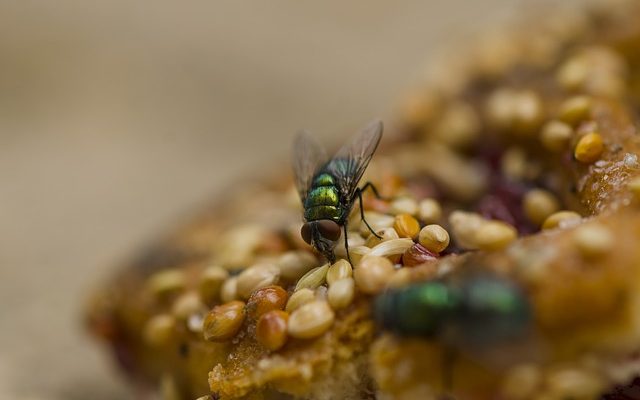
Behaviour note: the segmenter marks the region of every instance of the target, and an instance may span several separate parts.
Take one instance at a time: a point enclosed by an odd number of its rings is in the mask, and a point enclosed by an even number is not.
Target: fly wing
[[[369,124],[347,144],[341,148],[327,166],[327,170],[335,177],[339,183],[341,193],[346,199],[351,199],[355,192],[358,184],[368,165],[380,141],[383,129],[383,123],[379,120],[374,120]]]
[[[324,149],[307,130],[301,130],[295,137],[292,156],[292,161],[296,187],[303,203],[304,202],[312,180],[316,172],[326,163],[327,157]]]

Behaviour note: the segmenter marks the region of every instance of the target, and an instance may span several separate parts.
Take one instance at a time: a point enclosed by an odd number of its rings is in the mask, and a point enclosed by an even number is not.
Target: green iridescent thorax
[[[314,180],[305,200],[304,207],[305,211],[304,216],[307,221],[311,221],[323,219],[328,219],[336,221],[340,219],[342,215],[342,210],[340,206],[340,201],[339,192],[334,179],[329,173],[320,173]]]

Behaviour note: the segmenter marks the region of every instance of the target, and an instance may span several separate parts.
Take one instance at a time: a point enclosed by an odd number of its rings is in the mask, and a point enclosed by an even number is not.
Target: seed
[[[501,159],[501,169],[504,175],[513,180],[522,180],[526,176],[529,166],[526,157],[526,155],[522,149],[518,147],[512,147],[505,151]]]
[[[421,201],[420,200],[418,214],[419,219],[425,223],[435,223],[439,221],[442,215],[442,210],[440,204],[436,200],[428,198]]]
[[[573,234],[573,241],[583,256],[587,258],[598,258],[610,252],[614,245],[614,238],[610,230],[605,226],[598,224],[591,224],[578,227]]]
[[[419,234],[419,243],[427,249],[435,253],[439,253],[443,251],[449,244],[450,239],[447,231],[441,226],[436,224],[431,224],[433,225],[428,225],[423,228],[422,229]]]
[[[314,268],[305,274],[296,284],[295,291],[297,291],[303,288],[315,289],[321,285],[325,282],[326,277],[330,264],[327,263],[319,267]]]
[[[566,90],[577,90],[582,86],[588,77],[590,69],[586,58],[578,55],[571,58],[564,62],[558,71],[556,78],[559,84]]]
[[[401,256],[407,249],[411,247],[414,243],[411,239],[405,238],[398,239],[394,239],[383,242],[375,246],[366,256],[373,256],[384,257],[389,258],[393,262],[398,262]],[[359,264],[355,260],[351,260],[356,264]]]
[[[193,292],[189,292],[180,296],[174,303],[172,307],[172,314],[178,319],[183,320],[187,320],[190,315],[198,313],[205,311],[205,305],[201,301],[197,293]]]
[[[400,214],[406,214],[413,215],[417,214],[418,210],[418,205],[417,201],[412,198],[408,197],[401,197],[391,202],[390,207],[390,213],[395,215]]]
[[[537,225],[541,225],[546,219],[548,217],[559,209],[559,203],[555,196],[546,190],[538,189],[534,189],[525,194],[523,201],[523,208],[526,215],[530,221]]]
[[[500,250],[507,246],[517,238],[517,232],[514,227],[501,221],[488,221],[482,224],[476,233],[475,238],[475,242],[480,250]]]
[[[369,255],[369,256],[364,257],[354,270],[354,278],[359,290],[368,294],[375,294],[383,290],[394,272],[394,266],[387,258]]]
[[[466,249],[474,249],[478,248],[476,241],[476,233],[478,230],[486,221],[482,216],[476,213],[460,211],[453,211],[449,217],[449,222],[451,226],[451,231],[458,245]]]
[[[206,316],[204,322],[204,339],[210,341],[225,341],[235,336],[241,328],[245,318],[245,303],[241,301],[233,301],[214,307]]]
[[[537,366],[524,364],[526,365],[519,365],[508,370],[502,384],[502,393],[505,399],[522,400],[530,399],[529,398],[538,391],[538,387],[542,384],[542,376],[541,372]]]
[[[274,285],[259,289],[252,293],[247,303],[247,310],[249,315],[252,319],[256,319],[262,315],[272,310],[282,310],[285,306],[287,302],[288,296],[287,292],[282,287]]]
[[[333,323],[335,317],[334,313],[326,301],[313,301],[302,306],[291,313],[288,326],[288,332],[292,337],[302,339],[310,339],[321,335],[327,331]]]
[[[178,269],[170,269],[168,270],[160,271],[151,276],[148,281],[147,286],[151,292],[158,298],[165,298],[175,294],[185,288],[186,284],[185,276],[183,271]]]
[[[167,314],[161,314],[153,317],[146,322],[144,329],[143,336],[145,340],[149,345],[157,347],[162,346],[170,342],[172,336],[176,325],[175,317]]]
[[[353,300],[355,292],[355,284],[354,279],[347,277],[334,282],[328,289],[327,296],[328,301],[331,307],[336,310],[344,308],[350,305]]]
[[[543,117],[544,113],[541,99],[534,91],[523,91],[518,94],[513,105],[514,121],[514,128],[517,133],[530,133],[534,131],[538,128]]]
[[[290,251],[282,255],[277,262],[277,264],[280,268],[281,277],[285,280],[292,282],[297,280],[314,267],[317,267],[319,263],[317,258],[309,252],[299,250],[301,251]]]
[[[358,264],[363,257],[367,255],[373,250],[368,247],[364,246],[355,246],[357,247],[349,248],[349,252],[351,260],[354,264]],[[380,244],[388,243],[389,242],[384,242]]]
[[[573,135],[573,130],[571,126],[563,122],[556,120],[552,120],[543,127],[540,138],[542,143],[548,150],[556,152],[560,151],[566,148]]]
[[[221,288],[223,284],[229,275],[228,271],[221,267],[217,266],[210,266],[205,269],[201,275],[198,287],[198,291],[203,302],[209,305],[213,304],[219,300]]]
[[[290,313],[292,312],[301,306],[305,304],[315,300],[315,295],[314,291],[308,288],[303,288],[294,292],[289,298],[286,305],[286,311]]]
[[[487,100],[486,110],[487,116],[491,123],[496,126],[502,128],[506,128],[510,126],[514,117],[514,108],[513,104],[515,103],[516,94],[513,90],[505,88],[500,88],[491,93]]]
[[[559,211],[551,215],[546,219],[542,225],[543,230],[558,228],[563,228],[567,227],[572,226],[580,222],[582,218],[579,214],[573,211],[569,211],[563,210],[564,211]]]
[[[577,160],[584,163],[591,163],[597,161],[604,150],[604,146],[602,138],[598,133],[593,132],[587,134],[580,139],[577,144],[575,148],[574,155]]]
[[[572,126],[575,126],[582,121],[588,118],[591,112],[592,102],[590,98],[586,96],[575,96],[564,101],[560,106],[559,119],[564,122]]]
[[[229,302],[238,299],[237,286],[237,277],[235,276],[227,279],[222,285],[220,293],[220,298],[222,302]]]
[[[386,214],[382,214],[377,212],[371,211],[365,211],[365,219],[371,228],[376,232],[385,228],[393,227],[394,222],[394,217]],[[364,222],[361,222],[360,227],[360,233],[365,236],[371,232]]]
[[[237,286],[237,291],[239,296],[244,299],[248,298],[255,290],[275,284],[278,280],[280,271],[277,266],[270,264],[259,264],[248,268],[238,275]]]
[[[287,312],[279,310],[272,310],[262,315],[258,320],[256,327],[256,338],[258,342],[268,349],[274,351],[283,347],[287,340],[287,326],[289,318],[289,314]]]
[[[329,285],[331,285],[335,282],[344,278],[352,277],[352,266],[347,260],[341,259],[329,267],[326,276],[326,280]]]
[[[349,246],[349,251],[356,247],[365,245],[365,241],[360,234],[360,232],[352,231],[347,233],[347,239]],[[344,245],[344,241],[342,239],[335,248],[334,251],[336,256],[346,258],[347,256],[346,249]]]
[[[204,320],[204,315],[199,313],[195,314],[193,314],[187,318],[187,328],[192,332],[197,333],[201,333],[203,332]]]
[[[315,292],[315,299],[318,300],[325,301],[327,300],[327,296],[328,288],[325,286],[319,286],[319,287],[315,289],[314,294]]]
[[[411,267],[423,264],[437,259],[437,254],[428,250],[422,245],[420,243],[416,243],[406,250],[402,257],[402,262],[405,267]]]
[[[411,282],[411,270],[408,268],[400,268],[395,271],[388,283],[387,287],[392,288],[399,288],[403,287],[407,285]]]
[[[420,226],[418,222],[414,217],[406,213],[397,215],[394,222],[393,227],[396,231],[400,237],[411,238],[415,238],[418,234],[420,230]]]
[[[379,238],[371,233],[365,242],[365,246],[370,247],[374,247],[380,243],[387,240],[398,239],[399,237],[397,233],[394,228],[385,228],[375,233],[382,238]]]
[[[478,136],[481,125],[478,115],[471,106],[463,103],[454,103],[448,107],[435,127],[432,134],[441,141],[454,148],[464,148],[474,143]]]

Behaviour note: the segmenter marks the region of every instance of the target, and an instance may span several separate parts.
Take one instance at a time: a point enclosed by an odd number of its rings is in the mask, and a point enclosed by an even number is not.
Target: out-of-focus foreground
[[[105,355],[84,336],[79,318],[83,300],[91,285],[108,275],[112,265],[176,220],[177,216],[257,168],[287,157],[292,135],[299,127],[307,127],[331,140],[377,116],[388,117],[405,89],[418,80],[430,54],[449,43],[468,39],[522,7],[540,3],[533,0],[438,1],[374,2],[370,1],[305,3],[291,1],[261,2],[136,3],[124,1],[84,2],[5,2],[0,5],[0,238],[0,398],[63,399],[98,399],[127,398],[123,383],[109,367]]]

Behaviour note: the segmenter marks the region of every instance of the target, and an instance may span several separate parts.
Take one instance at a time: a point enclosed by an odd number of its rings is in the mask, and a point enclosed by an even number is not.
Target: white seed
[[[200,278],[198,289],[200,297],[205,303],[210,304],[214,303],[215,301],[219,299],[222,286],[225,281],[229,276],[228,271],[221,267],[217,266],[210,266],[204,270]]]
[[[297,291],[303,288],[315,289],[324,283],[326,278],[327,272],[329,268],[330,264],[327,263],[319,267],[314,268],[304,275],[297,283],[295,289]]]
[[[376,232],[380,238],[371,233],[365,242],[365,246],[372,248],[384,241],[400,238],[397,232],[394,228],[386,228]]]
[[[288,324],[288,332],[292,337],[302,339],[310,339],[322,335],[330,328],[334,321],[335,315],[333,311],[330,307],[327,302],[321,301],[314,301],[303,305],[291,313]]]
[[[387,228],[392,227],[395,220],[393,216],[372,211],[365,211],[365,219],[369,225],[374,231],[378,231]],[[363,221],[361,221],[360,228],[360,233],[363,235],[367,235],[371,232]]]
[[[501,159],[501,169],[504,175],[513,180],[522,180],[527,174],[528,165],[525,152],[520,147],[511,147],[505,151]]]
[[[342,279],[347,278],[352,276],[352,266],[347,260],[341,259],[329,267],[326,276],[326,280],[329,285],[331,285],[335,282]]]
[[[349,246],[349,250],[359,246],[365,246],[365,240],[360,234],[360,232],[352,231],[347,233],[347,239]],[[344,241],[340,240],[336,247],[335,246],[334,252],[337,257],[346,258],[347,256],[346,249],[344,245]]]
[[[281,256],[276,263],[279,267],[282,278],[288,281],[296,281],[311,269],[319,265],[319,261],[314,255],[307,251],[298,250],[300,251],[289,251]]]
[[[450,239],[447,231],[439,225],[435,224],[431,224],[433,225],[428,225],[422,228],[419,234],[419,243],[427,249],[435,253],[439,253],[445,249],[449,244]]]
[[[556,152],[563,150],[567,147],[573,135],[573,128],[569,125],[563,122],[556,120],[552,120],[545,125],[542,129],[540,139],[542,143],[548,150]]]
[[[354,264],[354,265],[359,263],[362,258],[370,253],[372,249],[368,247],[364,246],[355,246],[357,247],[349,248],[349,253],[351,260]]]
[[[175,317],[167,314],[161,314],[153,317],[146,322],[143,333],[143,336],[147,344],[154,346],[161,346],[166,344],[170,341],[176,325]]]
[[[354,271],[354,278],[358,289],[367,294],[375,294],[383,290],[394,273],[394,266],[387,258],[369,255],[362,259],[362,260],[357,266]]]
[[[432,134],[442,142],[450,146],[456,148],[464,148],[474,143],[478,136],[481,124],[478,116],[472,106],[462,103],[454,103],[448,107],[435,127]]]
[[[428,198],[420,201],[419,206],[418,214],[418,218],[425,223],[435,223],[439,221],[442,216],[442,210],[440,204],[436,200]]]
[[[293,293],[289,298],[286,305],[285,310],[290,313],[292,312],[301,306],[305,304],[315,300],[315,294],[313,290],[307,288],[303,288]]]
[[[475,237],[475,242],[479,249],[492,251],[503,249],[517,238],[517,232],[514,227],[501,221],[488,221],[483,224],[480,227],[477,231]]]
[[[158,297],[162,297],[174,294],[184,289],[186,285],[186,279],[183,271],[178,269],[170,269],[158,272],[152,275],[147,282],[147,286],[152,294]]]
[[[172,307],[172,314],[178,319],[183,320],[187,320],[189,316],[193,314],[203,312],[205,309],[205,305],[201,301],[197,293],[193,292],[189,292],[184,294],[177,298]]]
[[[276,283],[279,279],[280,269],[276,266],[272,264],[259,264],[248,268],[238,275],[237,282],[237,291],[239,296],[244,299],[248,299],[249,297],[254,291]]]
[[[559,209],[559,202],[553,194],[543,189],[533,189],[525,194],[523,201],[523,210],[530,221],[537,225],[541,225],[548,217]]]
[[[486,221],[480,214],[470,212],[458,211],[453,211],[449,217],[449,222],[451,226],[451,231],[458,245],[466,249],[477,249],[478,247],[476,241],[476,233],[478,230]]]
[[[387,285],[388,288],[400,288],[408,285],[411,281],[411,268],[401,268],[396,270],[391,277]]]
[[[600,224],[591,224],[580,226],[573,232],[573,240],[581,254],[587,258],[598,258],[610,252],[614,246],[614,236],[608,228]]]
[[[398,239],[394,239],[382,242],[374,247],[370,251],[366,256],[389,257],[394,256],[401,255],[409,248],[414,244],[413,240],[406,238],[400,238]]]
[[[390,212],[395,215],[404,213],[412,215],[416,215],[418,211],[418,204],[416,200],[410,197],[401,197],[392,201],[390,205]]]
[[[221,288],[220,296],[221,300],[225,303],[238,299],[237,286],[237,277],[235,276],[227,279],[223,284]]]
[[[354,279],[348,277],[335,281],[329,288],[327,294],[328,301],[332,308],[336,310],[344,308],[350,305],[353,300],[355,292],[355,284]]]
[[[578,213],[572,211],[562,210],[554,213],[547,218],[542,225],[543,230],[558,228],[566,228],[574,226],[581,222],[582,218]]]

